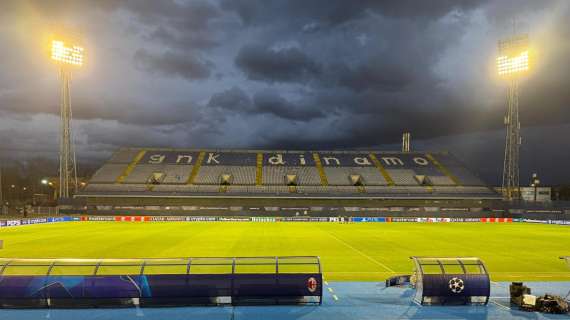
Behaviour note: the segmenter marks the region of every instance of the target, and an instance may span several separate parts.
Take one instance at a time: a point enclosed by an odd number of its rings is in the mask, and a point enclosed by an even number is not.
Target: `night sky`
[[[36,157],[58,157],[59,89],[57,67],[49,61],[46,40],[54,26],[64,26],[81,33],[87,53],[85,66],[73,73],[72,102],[78,163],[100,163],[121,146],[204,148],[350,149],[363,148],[399,150],[402,131],[412,133],[412,150],[449,150],[490,183],[499,183],[502,166],[504,138],[503,119],[506,106],[506,83],[494,75],[498,40],[513,34],[512,19],[516,19],[519,33],[528,33],[537,59],[531,73],[521,81],[520,103],[523,140],[521,152],[521,184],[526,185],[531,172],[537,172],[545,184],[570,183],[570,1],[525,0],[499,1],[426,1],[408,0],[386,1],[295,0],[99,1],[0,1],[0,160],[24,161]]]

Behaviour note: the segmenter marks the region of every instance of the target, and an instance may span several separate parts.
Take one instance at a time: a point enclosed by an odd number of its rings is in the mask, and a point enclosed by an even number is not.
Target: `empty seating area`
[[[464,166],[461,162],[451,155],[447,154],[441,154],[436,156],[438,161],[448,169],[461,183],[461,185],[468,186],[485,186],[484,182]]]
[[[231,185],[255,185],[256,179],[256,167],[250,166],[235,166],[202,166],[193,182],[196,184],[201,184],[220,185],[222,173],[231,175]]]
[[[465,197],[491,196],[497,194],[452,156],[446,153],[421,154],[383,153],[383,159],[378,152],[348,151],[340,152],[296,151],[290,152],[246,150],[201,150],[121,149],[114,154],[109,161],[94,174],[83,192],[93,194],[116,193],[139,193],[143,195],[158,195],[169,194],[198,196],[202,194],[225,196],[272,196],[367,197],[434,197],[438,196]],[[376,154],[381,161],[372,164],[369,154]],[[318,154],[321,159],[321,164],[313,162],[313,154]],[[330,163],[322,162],[326,157]],[[301,162],[299,154],[304,157]]]
[[[129,184],[146,184],[153,173],[158,172],[164,172],[165,166],[163,165],[142,165],[138,166],[135,166],[131,172],[123,180],[123,182]]]
[[[327,177],[329,185],[353,185],[350,179],[350,175],[361,175],[363,185],[387,185],[387,182],[376,167],[325,167],[324,171]]]
[[[135,149],[121,149],[116,152],[115,152],[111,158],[108,162],[111,163],[117,163],[128,164],[132,162],[135,157],[139,154],[141,150]]]
[[[298,185],[311,185],[316,186],[321,185],[321,180],[318,171],[315,167],[296,167],[274,166],[264,166],[262,170],[262,177],[263,185],[284,185],[286,180],[286,175],[291,174],[296,175]]]
[[[456,184],[447,176],[428,176],[429,180],[433,186],[451,186]]]
[[[113,164],[108,164],[98,169],[90,180],[91,183],[112,183],[116,182],[117,178],[122,175],[126,168],[127,168],[127,164],[117,164],[111,163]]]
[[[392,179],[397,186],[400,185],[404,186],[408,185],[410,186],[419,184],[416,179],[415,177],[417,174],[414,170],[406,169],[389,169],[387,170],[386,170],[388,174]]]

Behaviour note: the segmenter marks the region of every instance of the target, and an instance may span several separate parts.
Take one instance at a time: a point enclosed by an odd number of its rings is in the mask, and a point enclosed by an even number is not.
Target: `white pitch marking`
[[[335,301],[338,301],[338,299],[337,295],[333,294],[332,296]]]
[[[335,291],[333,289],[329,287],[328,290],[331,294],[332,293]]]
[[[334,238],[338,241],[342,243],[346,246],[355,251],[364,257],[384,268],[392,273],[395,273],[395,271],[388,267],[384,264],[369,256],[364,253],[346,242],[343,240],[337,237],[333,234],[329,232],[327,232],[330,236]]]
[[[396,271],[392,272],[384,271],[385,272],[379,271],[345,271],[347,272],[341,271],[323,271],[327,274],[385,274],[396,273],[400,273],[404,274],[405,273],[409,273],[409,271],[405,271],[397,272]]]
[[[508,311],[512,310],[510,308],[496,302],[491,300],[490,302],[506,310],[510,310]]]

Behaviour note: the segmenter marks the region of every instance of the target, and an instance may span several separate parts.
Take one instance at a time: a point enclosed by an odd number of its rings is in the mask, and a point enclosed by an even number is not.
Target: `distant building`
[[[552,188],[550,187],[532,187],[520,187],[521,197],[520,197],[523,201],[534,202],[534,201],[539,202],[551,202],[553,197]],[[495,187],[495,191],[500,194],[502,193],[502,187]],[[535,198],[535,191],[536,193],[536,201]]]
[[[522,200],[527,201],[535,201],[535,193],[536,195],[536,201],[539,202],[551,202],[552,200],[552,188],[548,187],[536,187],[538,188],[530,187],[521,187],[521,196]]]

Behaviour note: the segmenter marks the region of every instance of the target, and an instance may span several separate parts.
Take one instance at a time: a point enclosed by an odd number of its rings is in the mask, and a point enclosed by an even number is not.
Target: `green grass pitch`
[[[272,223],[246,222],[71,222],[51,224],[25,226],[0,229],[0,239],[4,240],[4,248],[0,250],[0,257],[35,258],[133,258],[215,256],[260,256],[315,255],[320,256],[325,276],[329,280],[384,280],[388,275],[409,273],[413,268],[409,256],[476,256],[482,258],[495,281],[530,280],[570,280],[570,268],[557,257],[570,254],[570,229],[566,226],[521,224],[442,223],[436,224],[408,223],[355,223],[351,224],[286,222]]]

